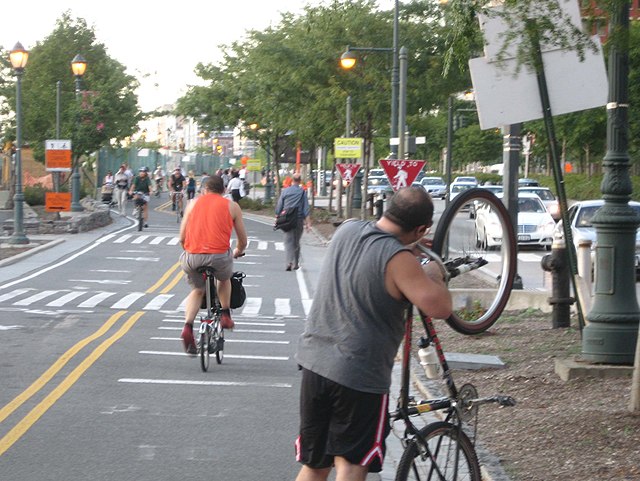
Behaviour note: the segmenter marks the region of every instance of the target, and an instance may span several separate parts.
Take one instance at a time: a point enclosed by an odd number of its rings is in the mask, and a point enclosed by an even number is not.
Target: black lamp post
[[[14,200],[14,227],[12,235],[8,242],[11,244],[28,244],[29,240],[25,234],[24,229],[24,213],[23,208],[24,200],[24,196],[22,188],[22,167],[21,158],[22,136],[22,102],[21,81],[28,58],[28,53],[19,41],[10,53],[10,59],[11,65],[15,72],[17,81],[16,84],[16,139],[15,170],[16,182]]]
[[[80,175],[78,165],[79,157],[76,157],[73,167],[73,172],[71,178],[72,198],[71,211],[78,212],[83,210],[82,206],[80,203]],[[81,99],[81,81],[86,69],[87,63],[83,56],[77,54],[71,62],[72,71],[75,76],[75,87],[76,101],[79,103]]]
[[[636,231],[640,223],[639,217],[628,204],[633,188],[629,172],[630,160],[628,152],[628,119],[629,103],[628,99],[629,49],[629,2],[620,2],[613,7],[609,31],[618,37],[612,41],[609,57],[609,94],[607,108],[607,151],[603,160],[604,177],[601,186],[604,204],[596,213],[592,220],[597,235],[595,292],[591,311],[586,315],[589,322],[583,331],[582,358],[589,361],[618,364],[633,364],[640,316],[640,311],[635,290],[635,247]]]

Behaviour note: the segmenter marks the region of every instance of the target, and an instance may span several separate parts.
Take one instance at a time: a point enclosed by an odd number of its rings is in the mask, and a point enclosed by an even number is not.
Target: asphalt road
[[[0,366],[0,479],[16,481],[51,480],[174,480],[293,479],[298,470],[292,449],[297,431],[298,371],[292,356],[311,300],[312,284],[306,284],[324,247],[313,236],[306,240],[302,270],[285,273],[282,235],[272,230],[270,221],[246,220],[250,240],[246,257],[236,261],[235,268],[246,273],[247,304],[234,312],[236,330],[228,332],[223,365],[212,363],[208,373],[202,373],[197,359],[184,355],[179,338],[183,322],[183,302],[189,290],[177,264],[181,249],[177,242],[178,225],[162,199],[153,198],[149,228],[138,234],[125,219],[117,218],[111,233],[94,239],[87,236],[76,237],[50,251],[5,268],[0,286]]]

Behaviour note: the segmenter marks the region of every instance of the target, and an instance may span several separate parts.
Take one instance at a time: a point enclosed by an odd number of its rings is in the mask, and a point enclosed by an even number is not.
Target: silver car
[[[424,177],[418,182],[414,182],[415,185],[419,185],[423,187],[433,198],[437,198],[444,199],[447,193],[447,189],[445,181],[440,177]]]
[[[574,245],[577,251],[579,245],[582,241],[587,240],[591,241],[591,251],[592,265],[594,265],[595,257],[596,237],[596,230],[592,223],[592,219],[598,209],[604,205],[604,199],[578,201],[570,207],[568,211],[568,216]],[[636,268],[636,280],[640,275],[640,228],[636,233],[636,241],[635,246],[636,258],[635,262]],[[555,227],[554,234],[562,239],[564,235],[562,224],[562,220],[560,220]],[[630,201],[629,205],[640,214],[640,202]]]

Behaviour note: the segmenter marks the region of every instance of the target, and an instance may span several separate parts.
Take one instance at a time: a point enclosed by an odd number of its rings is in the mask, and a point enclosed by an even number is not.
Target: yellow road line
[[[157,282],[146,291],[146,293],[152,293],[159,288],[180,265],[180,264],[181,263],[177,262],[163,274]]]
[[[0,457],[33,426],[53,405],[58,400],[70,389],[87,370],[88,368],[92,366],[107,349],[127,333],[145,312],[139,311],[130,317],[120,329],[113,335],[104,341],[88,356],[42,401],[35,407],[15,426],[0,440]]]
[[[168,283],[166,287],[159,292],[163,294],[170,292],[180,280],[183,276],[184,272],[181,270],[174,278],[170,283]]]
[[[120,311],[115,314],[93,334],[77,343],[67,351],[36,380],[30,386],[1,409],[0,410],[0,423],[5,419],[25,402],[35,394],[61,370],[81,349],[94,340],[104,335],[127,311]]]

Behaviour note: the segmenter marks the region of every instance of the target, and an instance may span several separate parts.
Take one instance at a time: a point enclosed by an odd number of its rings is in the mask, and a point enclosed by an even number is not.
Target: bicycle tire
[[[216,322],[216,326],[214,330],[214,334],[216,345],[216,350],[215,352],[217,364],[222,364],[224,356],[224,330],[220,324],[219,318]]]
[[[517,268],[517,244],[515,232],[507,210],[502,200],[486,189],[473,188],[456,196],[443,213],[438,222],[433,241],[433,251],[441,257],[443,261],[466,255],[475,258],[481,257],[490,262],[485,266],[450,280],[449,286],[454,298],[454,313],[445,321],[457,332],[470,335],[482,333],[488,329],[496,322],[506,306],[513,286]],[[457,215],[472,203],[475,205],[476,216],[471,221],[468,215]],[[450,249],[449,238],[455,245]],[[470,222],[474,224],[470,234]],[[492,247],[496,249],[492,252],[488,252]]]
[[[435,422],[427,425],[419,430],[419,434],[427,443],[430,455],[426,455],[420,441],[415,437],[408,442],[398,464],[395,481],[424,481],[428,480],[447,481],[481,481],[480,467],[474,447],[467,435],[456,426],[447,422]]]
[[[209,353],[210,333],[210,327],[207,327],[200,335],[200,343],[199,347],[200,355],[200,362],[201,368],[203,372],[207,372],[209,365],[210,357]]]
[[[139,206],[138,209],[138,231],[142,231],[143,229],[144,221],[143,206]]]

